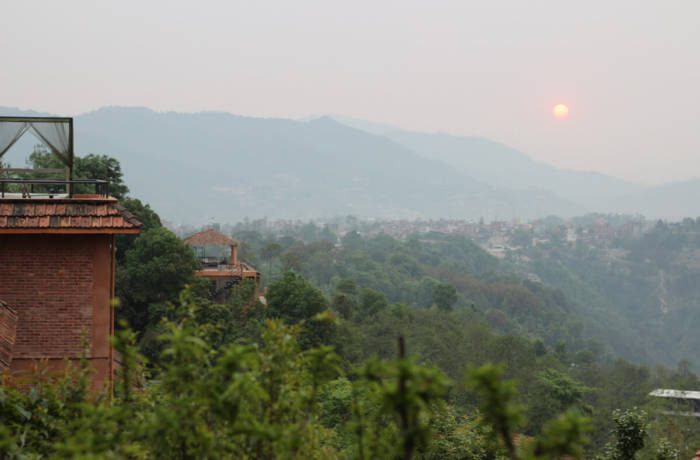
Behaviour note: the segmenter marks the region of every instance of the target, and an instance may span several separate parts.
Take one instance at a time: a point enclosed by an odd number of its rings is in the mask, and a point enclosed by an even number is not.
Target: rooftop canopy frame
[[[73,176],[74,154],[73,117],[26,117],[0,116],[0,159],[26,132],[30,131],[47,146],[50,150],[66,167],[66,181],[71,181]]]

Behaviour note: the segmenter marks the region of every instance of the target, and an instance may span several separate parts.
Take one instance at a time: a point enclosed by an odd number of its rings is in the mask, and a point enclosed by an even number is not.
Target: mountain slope
[[[619,207],[629,213],[636,213],[659,218],[675,220],[686,217],[695,217],[700,216],[700,177],[686,181],[677,182],[646,188],[638,193],[622,197],[619,201]]]
[[[668,184],[656,187],[647,187],[600,173],[559,169],[550,165],[534,161],[523,153],[506,145],[483,138],[463,137],[437,133],[423,133],[406,131],[392,126],[346,117],[333,115],[335,119],[350,126],[383,136],[427,158],[444,162],[475,179],[498,188],[506,188],[525,191],[529,194],[534,190],[541,190],[578,204],[589,212],[642,214],[652,217],[676,219],[700,214],[700,179]]]
[[[638,192],[641,187],[598,173],[561,170],[551,166],[534,161],[520,152],[505,145],[485,139],[459,137],[443,134],[426,134],[395,131],[385,134],[388,138],[428,158],[442,161],[489,184],[499,187],[507,186],[519,189],[539,188],[545,189],[565,198],[581,204],[592,210],[597,210],[601,203],[608,202],[605,198]]]
[[[576,208],[573,204],[545,192],[536,192],[530,196],[481,183],[441,162],[423,157],[389,139],[352,128],[325,117],[305,122],[281,119],[250,118],[223,113],[199,113],[195,114],[157,113],[148,109],[111,107],[75,117],[77,154],[102,153],[114,156],[122,162],[127,182],[135,194],[147,200],[168,219],[184,222],[203,222],[213,217],[225,221],[236,221],[244,217],[305,218],[350,214],[366,217],[385,217],[402,218],[423,217],[488,218],[533,217],[544,214],[567,214]]]
[[[286,120],[248,118],[218,113],[184,114],[159,114],[146,110],[109,108],[81,116],[76,123],[79,152],[110,148],[110,153],[121,159],[135,192],[149,199],[169,217],[182,220],[201,219],[212,216],[227,220],[236,220],[244,216],[307,217],[353,213],[361,215],[409,215],[430,212],[438,214],[450,211],[444,204],[456,196],[477,196],[490,194],[489,187],[464,178],[444,165],[424,159],[387,140],[348,128],[326,119],[303,123]],[[112,126],[120,126],[119,132],[114,132]],[[170,201],[169,197],[177,197],[177,203]]]

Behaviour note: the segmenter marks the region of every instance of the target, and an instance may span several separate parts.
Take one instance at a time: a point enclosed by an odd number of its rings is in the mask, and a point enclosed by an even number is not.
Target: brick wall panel
[[[0,297],[15,309],[19,318],[12,358],[52,358],[79,357],[83,351],[83,343],[90,344],[93,318],[93,275],[95,255],[95,236],[48,235],[6,236],[0,235]]]

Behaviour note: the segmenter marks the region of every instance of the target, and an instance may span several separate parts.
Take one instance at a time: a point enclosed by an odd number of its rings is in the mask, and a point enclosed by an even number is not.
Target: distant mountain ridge
[[[442,161],[470,175],[476,179],[494,186],[527,191],[534,189],[544,190],[576,203],[590,212],[600,212],[642,214],[652,217],[675,218],[700,215],[700,179],[649,187],[633,183],[600,173],[560,169],[534,160],[516,149],[488,139],[456,136],[442,133],[424,133],[401,130],[393,126],[340,116],[333,116],[340,122],[384,136],[427,158]]]
[[[135,195],[149,202],[166,218],[175,222],[198,223],[214,218],[220,221],[237,221],[245,217],[296,218],[317,218],[351,214],[363,217],[401,218],[438,217],[485,219],[534,218],[552,214],[569,216],[595,210],[610,211],[619,202],[625,213],[636,206],[635,196],[654,191],[595,173],[567,172],[533,161],[518,151],[488,140],[390,130],[379,134],[368,123],[362,130],[328,116],[306,121],[247,117],[218,112],[184,113],[161,113],[138,107],[107,107],[75,117],[77,154],[102,153],[114,156],[122,162],[126,180]],[[669,186],[665,196],[694,193],[700,186],[692,182],[684,187]],[[10,108],[0,108],[0,115],[35,114]],[[694,215],[686,212],[694,203],[683,203],[676,209],[684,215]],[[594,204],[603,202],[611,209],[595,209]]]

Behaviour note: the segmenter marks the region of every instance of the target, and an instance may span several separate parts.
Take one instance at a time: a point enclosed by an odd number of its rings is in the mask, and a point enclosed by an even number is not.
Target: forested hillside
[[[561,290],[576,305],[579,312],[592,318],[605,318],[611,331],[617,331],[620,353],[635,361],[673,365],[687,363],[696,369],[700,366],[697,351],[700,347],[698,313],[700,306],[700,287],[697,282],[700,277],[700,221],[688,218],[676,223],[658,222],[649,230],[639,235],[619,236],[608,241],[582,240],[567,242],[559,238],[552,238],[545,244],[524,246],[512,253],[511,260],[515,266],[538,274],[544,282]],[[528,262],[523,262],[521,255],[527,255]]]
[[[322,227],[313,224],[254,221],[227,228],[235,233],[244,235],[258,248],[264,247],[262,233],[271,232],[313,242],[289,247],[286,263],[323,286],[333,277],[350,276],[390,295],[390,300],[419,307],[427,305],[426,294],[431,283],[449,283],[456,289],[460,306],[480,305],[479,314],[498,330],[537,335],[553,344],[560,339],[572,345],[580,339],[599,353],[621,356],[634,362],[675,367],[682,364],[697,367],[695,321],[700,297],[694,280],[699,279],[700,258],[697,219],[685,219],[680,222],[646,221],[639,216],[592,214],[568,220],[553,217],[528,223],[506,222],[481,223],[462,221],[362,221],[340,218]],[[292,243],[288,238],[279,242],[283,248]],[[338,240],[332,229],[336,229],[344,236]],[[267,268],[269,257],[260,263]],[[347,230],[357,228],[363,235]],[[512,305],[525,305],[520,311]],[[429,228],[441,230],[426,233]],[[397,235],[394,239],[383,232]]]
[[[296,239],[288,235],[275,239],[270,239],[257,232],[242,231],[235,234],[245,242],[245,253],[272,277],[286,270],[292,270],[304,276],[331,295],[335,286],[349,282],[364,289],[362,295],[378,299],[383,304],[401,304],[413,309],[428,309],[433,306],[446,311],[468,311],[473,317],[489,323],[500,331],[540,338],[550,346],[568,344],[570,349],[580,349],[586,346],[581,331],[581,322],[562,293],[530,281],[521,279],[505,271],[499,261],[464,236],[449,236],[437,233],[416,235],[403,242],[385,235],[365,239],[357,231],[346,234],[337,246],[333,232],[310,225],[317,230],[309,236],[307,227],[307,239]]]

